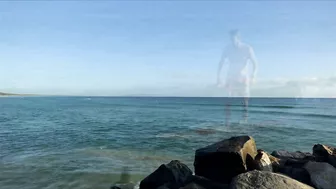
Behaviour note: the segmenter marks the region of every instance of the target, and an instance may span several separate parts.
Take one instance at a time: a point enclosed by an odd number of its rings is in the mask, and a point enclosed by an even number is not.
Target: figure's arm
[[[227,59],[227,55],[226,50],[225,50],[222,55],[218,65],[217,74],[217,84],[221,83],[220,82],[220,76],[222,68]]]
[[[253,67],[251,79],[252,79],[252,83],[254,80],[256,75],[257,69],[257,61],[255,56],[254,51],[252,47],[250,47],[249,50],[249,58],[251,62]]]

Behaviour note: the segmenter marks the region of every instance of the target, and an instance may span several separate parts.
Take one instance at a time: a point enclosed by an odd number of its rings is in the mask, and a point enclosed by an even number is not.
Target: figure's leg
[[[243,119],[246,123],[248,120],[248,105],[249,97],[244,97],[244,108],[243,112],[244,111],[243,115]]]
[[[239,83],[237,83],[236,97],[239,97],[240,109],[239,113],[241,117],[239,119],[238,117],[240,123],[246,123],[248,118],[248,106],[249,98],[248,89],[245,84]]]
[[[230,125],[231,111],[231,107],[232,95],[232,91],[229,91],[229,94],[227,100],[226,98],[225,109],[226,118],[225,116],[226,122],[226,126],[229,126]]]
[[[226,118],[226,126],[229,126],[230,122],[231,111],[230,107],[231,109],[230,105],[231,107],[230,100],[230,96],[227,100],[225,107],[225,111],[226,115],[225,120]]]
[[[248,113],[249,97],[250,97],[249,90],[249,86],[247,85],[245,86],[244,87],[244,97],[243,95],[244,99],[244,108],[243,119],[246,123],[248,120]]]

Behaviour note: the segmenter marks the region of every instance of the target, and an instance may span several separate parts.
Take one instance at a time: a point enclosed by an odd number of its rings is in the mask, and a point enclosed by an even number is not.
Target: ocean
[[[212,98],[151,97],[5,97],[0,99],[0,189],[39,189],[44,188],[49,189],[60,188],[64,189],[87,188],[107,189],[118,180],[123,169],[127,167],[132,181],[136,183],[154,170],[160,165],[175,159],[180,160],[192,169],[195,150],[223,139],[238,135],[250,135],[254,137],[258,148],[271,152],[275,150],[302,151],[311,152],[313,144],[320,143],[336,146],[336,100],[332,99],[255,98],[250,99],[248,110],[248,121],[242,119],[244,114],[242,99]],[[230,126],[226,124],[227,115],[224,106],[231,102]]]

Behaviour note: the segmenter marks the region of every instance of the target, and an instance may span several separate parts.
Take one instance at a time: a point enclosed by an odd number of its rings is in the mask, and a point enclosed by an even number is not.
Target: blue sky
[[[22,1],[8,2],[0,1],[0,91],[22,93],[88,95],[141,95],[210,96],[225,95],[221,89],[215,88],[217,65],[224,47],[229,41],[228,31],[236,27],[240,30],[243,41],[253,46],[258,62],[258,74],[254,90],[256,96],[294,96],[292,82],[304,87],[306,96],[335,96],[336,56],[336,3],[331,1],[297,1],[293,2],[235,1],[161,1],[157,2],[151,1],[97,1],[70,1],[49,2],[37,1]]]

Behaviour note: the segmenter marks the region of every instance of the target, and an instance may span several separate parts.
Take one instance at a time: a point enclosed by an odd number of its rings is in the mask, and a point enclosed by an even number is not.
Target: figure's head
[[[233,30],[231,30],[230,33],[231,40],[234,45],[238,45],[240,43],[240,39],[239,30],[235,29]]]

